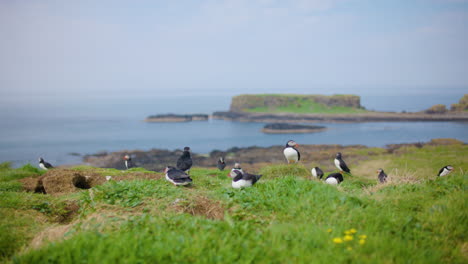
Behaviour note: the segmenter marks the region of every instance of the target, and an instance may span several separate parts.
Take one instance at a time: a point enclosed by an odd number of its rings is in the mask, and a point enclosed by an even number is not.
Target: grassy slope
[[[404,148],[393,154],[380,152],[371,159],[358,164],[349,164],[355,176],[350,176],[338,187],[330,186],[303,176],[309,174],[309,169],[302,166],[272,165],[261,169],[264,176],[256,186],[242,190],[233,190],[225,173],[210,169],[195,168],[191,171],[196,184],[191,188],[177,188],[162,180],[146,180],[110,182],[87,191],[58,197],[18,192],[15,188],[1,191],[1,197],[12,197],[0,201],[2,217],[0,221],[0,240],[3,256],[8,260],[15,253],[14,263],[74,263],[79,262],[92,263],[185,262],[215,263],[249,262],[266,263],[328,263],[332,260],[337,263],[435,263],[466,263],[468,214],[466,210],[468,174],[464,171],[468,163],[468,147],[461,145],[447,146],[426,146],[422,148]],[[80,216],[67,226],[67,240],[46,243],[39,249],[30,249],[26,245],[40,230],[62,226],[53,221],[53,216],[60,213],[60,203],[65,199],[78,201],[81,206]],[[384,165],[390,176],[390,184],[376,185],[375,166]],[[434,178],[440,166],[451,164],[457,168],[448,178]],[[11,176],[15,170],[6,168],[2,172],[1,182],[13,185],[18,177]],[[341,243],[333,243],[334,238],[344,239],[345,232],[354,228],[357,232]],[[4,250],[3,246],[18,240],[16,244]],[[39,224],[31,219],[44,219]],[[359,239],[360,235],[366,235],[367,239]],[[3,175],[9,175],[5,181]]]
[[[327,114],[347,114],[364,113],[369,111],[362,109],[358,109],[350,107],[333,106],[329,106],[311,101],[307,96],[303,96],[295,94],[259,94],[258,96],[265,96],[288,97],[299,97],[295,102],[286,107],[278,107],[273,109],[266,107],[260,107],[245,109],[246,112],[271,113],[293,113],[304,114],[308,113]],[[346,97],[346,95],[333,95],[338,96]]]

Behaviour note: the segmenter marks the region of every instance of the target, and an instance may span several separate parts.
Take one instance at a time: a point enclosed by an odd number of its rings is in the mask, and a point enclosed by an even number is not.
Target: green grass
[[[262,107],[257,107],[253,108],[245,109],[245,111],[250,112],[273,113],[293,113],[304,114],[308,113],[331,114],[347,114],[364,113],[368,110],[348,107],[338,106],[329,106],[322,104],[314,102],[306,98],[302,99],[299,99],[294,103],[287,106],[274,108]]]
[[[378,149],[356,150],[357,154],[379,153],[373,159],[351,166],[358,171],[375,171],[371,164],[383,163],[391,179],[390,184],[378,185],[375,178],[357,174],[349,177],[339,186],[331,186],[310,178],[309,168],[302,165],[270,165],[261,169],[262,179],[252,188],[237,190],[231,188],[227,172],[195,167],[190,171],[195,184],[191,187],[175,187],[163,179],[110,182],[76,194],[69,194],[62,197],[18,192],[16,187],[0,189],[0,210],[6,217],[0,219],[0,246],[3,259],[18,263],[221,263],[467,263],[467,246],[468,241],[467,182],[468,147],[464,145],[401,148],[391,155]],[[58,240],[38,248],[21,251],[39,231],[56,224],[51,219],[65,199],[76,200],[81,206],[80,215],[76,217],[73,228],[66,240]],[[451,163],[457,169],[447,177],[435,178],[438,168]],[[103,173],[120,173],[111,169],[96,169]],[[209,217],[214,210],[221,211],[221,217]],[[50,221],[37,224],[36,217],[44,217]],[[345,238],[345,232],[355,228],[356,232]],[[1,173],[13,173],[16,169],[6,168]],[[80,167],[75,169],[93,169]]]

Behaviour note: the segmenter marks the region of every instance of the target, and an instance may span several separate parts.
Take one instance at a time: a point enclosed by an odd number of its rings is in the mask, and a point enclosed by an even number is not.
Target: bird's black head
[[[175,167],[171,166],[167,166],[164,170],[163,172],[166,173],[171,170],[176,169]]]
[[[186,152],[190,151],[190,147],[184,147],[184,152]]]
[[[294,140],[290,140],[286,143],[286,147],[295,147],[299,145],[294,141]]]
[[[380,167],[377,171],[378,174],[379,172],[379,174],[385,171],[381,168]]]
[[[39,159],[40,164],[41,163],[45,162],[44,161],[44,160],[41,156]]]
[[[336,158],[342,158],[342,156],[341,152],[339,152],[336,154]]]
[[[238,170],[231,170],[233,171],[229,172],[228,177],[234,178],[237,177],[237,176],[243,174]]]

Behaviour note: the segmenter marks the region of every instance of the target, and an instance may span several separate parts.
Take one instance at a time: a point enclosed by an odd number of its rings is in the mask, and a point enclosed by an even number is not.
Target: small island
[[[360,103],[360,97],[356,95],[309,95],[287,94],[248,94],[233,97],[229,111],[217,111],[212,114],[212,118],[224,120],[246,122],[253,122],[276,123],[280,122],[289,123],[293,122],[298,123],[321,122],[376,122],[429,121],[445,121],[464,122],[468,121],[468,95],[464,95],[460,102],[451,106],[450,110],[443,105],[436,105],[426,110],[418,112],[389,112],[371,111],[364,108]]]
[[[326,130],[326,127],[322,126],[306,125],[293,124],[285,123],[272,123],[264,126],[264,127],[261,131],[264,133],[277,134],[296,133],[313,133],[320,132]]]
[[[210,117],[206,114],[196,114],[188,115],[168,114],[162,114],[158,115],[152,115],[146,118],[144,122],[181,122],[200,121],[207,121]]]

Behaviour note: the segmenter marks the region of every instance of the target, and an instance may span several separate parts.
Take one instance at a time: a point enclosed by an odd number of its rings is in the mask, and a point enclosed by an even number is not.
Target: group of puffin
[[[325,182],[329,184],[336,185],[344,181],[343,174],[345,172],[349,174],[352,172],[342,158],[342,153],[338,152],[334,161],[335,166],[341,171],[338,173],[331,173],[326,177]],[[286,144],[285,149],[284,147],[283,153],[289,165],[291,163],[296,163],[300,161],[301,155],[297,148],[299,145],[293,140],[289,140]],[[311,169],[312,175],[316,178],[322,180],[324,173],[319,167],[315,167]]]
[[[193,163],[191,156],[189,147],[185,147],[182,154],[178,159],[176,163],[176,167],[172,166],[167,166],[164,170],[166,180],[177,186],[182,185],[190,185],[193,181],[190,177],[189,173]],[[232,177],[232,188],[238,188],[249,187],[255,184],[262,176],[247,173],[242,170],[239,163],[236,162],[230,172],[228,173],[228,177]],[[351,174],[351,171],[345,162],[342,158],[342,154],[338,152],[334,160],[334,165],[339,169],[340,173],[330,173],[325,179],[325,183],[336,185],[344,181],[343,173]],[[283,153],[288,163],[289,164],[299,162],[301,157],[300,153],[297,148],[299,145],[293,140],[289,140],[284,148]],[[445,176],[454,170],[453,166],[447,165],[439,170],[438,174],[439,178]],[[321,180],[323,179],[324,173],[318,166],[311,169],[312,176]],[[46,170],[54,168],[51,164],[47,162],[41,157],[39,160],[39,168]],[[377,169],[379,183],[385,183],[387,180],[387,175],[383,169]],[[127,170],[134,167],[131,157],[126,154],[123,158]],[[217,163],[217,168],[222,171],[226,166],[224,158],[220,157]]]

